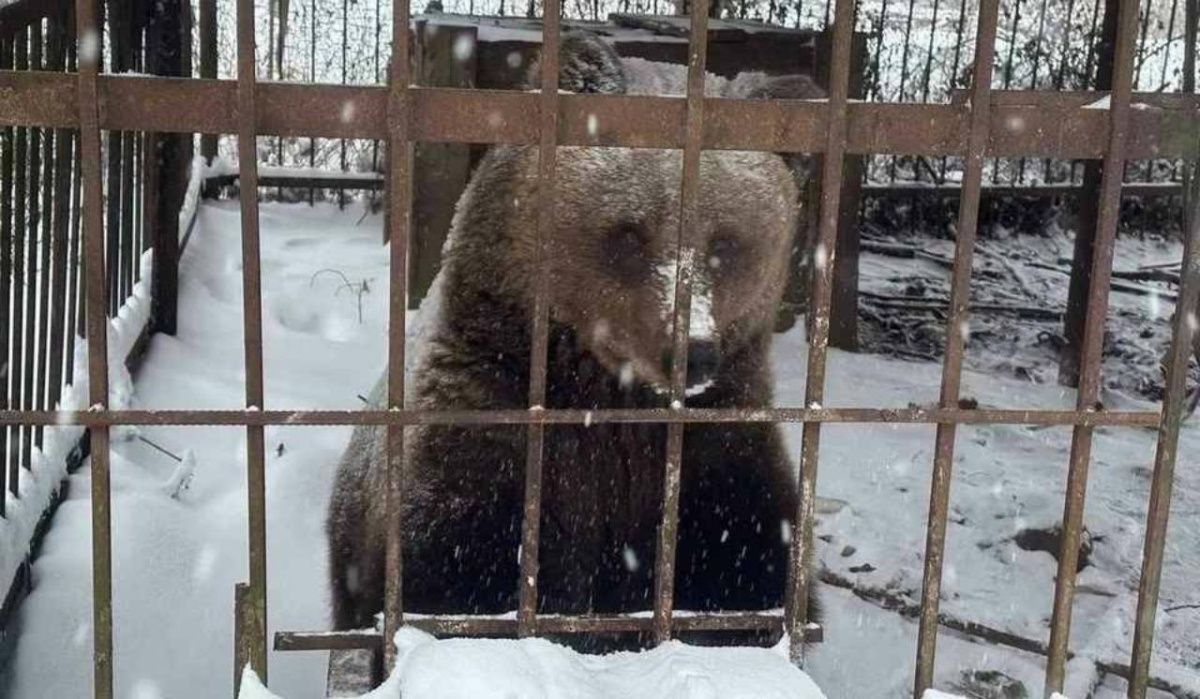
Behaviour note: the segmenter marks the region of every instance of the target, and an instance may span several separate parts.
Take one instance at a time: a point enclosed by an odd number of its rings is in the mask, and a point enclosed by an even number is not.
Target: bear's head
[[[578,344],[622,381],[638,381],[661,391],[668,386],[672,360],[675,281],[680,238],[682,151],[676,150],[561,146],[557,151],[554,226],[544,249],[551,319],[575,330]],[[691,229],[684,232],[694,269],[688,356],[689,394],[701,393],[729,358],[769,336],[785,286],[800,209],[798,162],[770,152],[704,151],[701,158],[696,214]],[[538,232],[538,155],[536,147],[499,147],[482,163],[459,207],[449,260],[464,257],[457,248],[485,246],[496,267],[489,285],[519,295],[528,308],[533,308]],[[560,65],[560,88],[568,91],[633,94],[680,93],[687,77],[685,67],[621,58],[606,43],[591,35],[565,34]],[[731,81],[710,74],[705,91],[711,96],[754,98],[814,98],[823,94],[807,77],[748,74]],[[534,85],[538,74],[536,64],[530,74]]]

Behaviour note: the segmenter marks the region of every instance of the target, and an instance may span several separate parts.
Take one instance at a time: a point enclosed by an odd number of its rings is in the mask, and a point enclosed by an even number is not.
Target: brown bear
[[[680,207],[681,151],[564,147],[558,149],[555,217],[547,264],[550,321],[546,409],[663,408],[671,365],[673,289]],[[495,147],[484,157],[457,206],[434,298],[421,312],[431,324],[410,386],[409,407],[424,409],[527,409],[539,182],[537,147]],[[698,230],[688,232],[701,255],[695,277],[687,365],[687,406],[700,408],[770,406],[773,394],[768,350],[800,214],[797,174],[778,153],[709,151],[701,159]],[[650,609],[667,431],[662,424],[587,424],[546,427],[538,602],[540,613],[620,613]],[[505,613],[516,608],[527,429],[521,426],[435,426],[406,429],[403,597],[406,611],[442,614]],[[782,606],[787,577],[790,521],[796,510],[797,480],[777,426],[762,424],[696,424],[685,427],[675,588],[677,610],[762,610]],[[334,627],[341,630],[371,626],[382,607],[386,531],[384,427],[357,427],[337,474],[327,522]],[[563,42],[560,88],[571,91],[638,94],[683,92],[685,68],[621,58],[603,41],[590,35],[566,35]],[[822,93],[805,78],[750,74],[731,81],[709,75],[705,92],[715,96],[812,98]],[[382,378],[370,400],[383,406],[386,380]]]

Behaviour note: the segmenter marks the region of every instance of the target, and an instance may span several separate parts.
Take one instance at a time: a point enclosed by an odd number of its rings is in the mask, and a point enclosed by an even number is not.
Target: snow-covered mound
[[[493,639],[457,639],[437,640],[422,631],[407,627],[396,634],[397,665],[390,679],[363,699],[559,699],[823,699],[826,697],[810,678],[788,661],[785,643],[773,649],[695,647],[674,641],[642,653],[619,653],[603,656],[584,655],[542,639],[501,640]],[[283,699],[265,689],[249,669],[244,674],[239,699]]]

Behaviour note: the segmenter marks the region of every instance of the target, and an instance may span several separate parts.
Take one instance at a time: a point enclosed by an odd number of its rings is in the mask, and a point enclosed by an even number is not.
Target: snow
[[[0,585],[5,586],[1,592],[5,593],[29,549],[36,526],[52,500],[67,472],[67,456],[76,445],[83,433],[83,428],[71,425],[46,427],[43,449],[32,452],[31,469],[22,473],[19,482],[19,498],[5,489],[0,496],[6,498],[6,516],[0,519]],[[135,284],[132,294],[109,324],[107,341],[109,362],[109,401],[112,408],[128,407],[132,389],[132,381],[122,361],[129,353],[149,318],[150,306],[148,285],[152,270],[151,255],[148,251],[141,259],[141,280]],[[88,407],[87,341],[76,337],[73,381],[64,390],[56,411],[82,410]],[[136,433],[133,428],[116,428],[110,431],[114,442]]]
[[[138,440],[114,441],[112,462],[113,490],[116,696],[186,699],[227,695],[232,691],[232,609],[234,584],[246,579],[245,431],[239,428],[149,426],[141,433],[174,454],[191,454],[187,468]],[[385,362],[388,250],[381,243],[381,217],[327,205],[261,205],[266,408],[359,409]],[[1060,519],[1071,429],[982,424],[958,428],[941,611],[1045,642],[1056,566],[1051,553],[1018,547],[1015,534]],[[919,597],[934,426],[829,424],[822,427],[816,554],[828,575],[914,603]],[[240,237],[237,202],[205,202],[182,261],[179,334],[154,338],[135,385],[116,374],[113,400],[141,408],[241,408],[243,397]],[[1096,428],[1085,520],[1093,541],[1088,565],[1080,572],[1070,645],[1084,659],[1068,667],[1068,691],[1095,683],[1096,699],[1115,699],[1125,691],[1119,679],[1095,676],[1095,661],[1128,663],[1155,431],[1141,428]],[[716,697],[739,667],[762,667],[761,682],[784,676],[786,661],[765,651],[692,649],[674,644],[647,654],[600,659],[576,656],[542,641],[426,641],[410,635],[402,672],[387,691],[416,690],[432,675],[470,690],[485,666],[554,697],[551,683],[568,676],[596,696],[613,696],[622,678],[645,675],[682,698],[712,682]],[[268,617],[270,631],[328,629],[323,521],[332,474],[351,428],[267,427]],[[91,683],[91,637],[89,469],[70,476],[71,487],[33,568],[34,590],[21,609],[19,637],[4,693],[12,697],[76,696]],[[829,697],[910,697],[917,624],[841,588],[822,585],[826,640],[807,651],[803,670]],[[1180,606],[1197,603],[1194,580],[1200,579],[1200,471],[1186,455],[1200,452],[1200,423],[1193,417],[1183,427],[1171,523],[1167,540],[1153,672],[1183,687],[1200,686],[1198,612]],[[1075,395],[1044,379],[1048,357],[996,342],[989,319],[974,313],[962,392],[988,407],[1071,408]],[[933,405],[942,373],[938,363],[830,350],[824,407]],[[965,671],[998,671],[1040,693],[1044,658],[942,632],[934,685],[956,693]],[[327,654],[270,652],[271,692],[288,699],[322,696]],[[777,405],[803,406],[807,347],[801,323],[773,343]],[[1147,298],[1118,292],[1113,297],[1113,326],[1122,338],[1137,334],[1138,322],[1158,329],[1174,306],[1165,293],[1148,319]],[[1119,265],[1179,258],[1179,247],[1119,239]],[[136,300],[112,324],[110,355],[119,357],[148,310]],[[877,288],[902,274],[898,260],[863,251],[863,288]],[[1157,406],[1113,381],[1108,357],[1105,406],[1143,409]],[[1062,303],[1066,276],[1038,271],[1024,280],[1043,293],[1037,304]],[[426,313],[410,314],[410,345],[429,326]],[[802,425],[787,425],[784,436],[793,455],[798,455]],[[330,268],[368,289],[361,297],[343,292],[343,278],[322,271]],[[26,482],[45,488],[59,479],[47,472]],[[1013,374],[1015,361],[1031,363],[1030,378]],[[1031,250],[1041,243],[1015,239],[1012,245]],[[191,473],[190,489],[174,489]],[[505,686],[489,679],[485,691]],[[976,264],[996,265],[983,254]]]
[[[592,656],[579,654],[543,639],[500,640],[492,639],[459,639],[437,640],[420,630],[405,628],[396,633],[397,665],[386,685],[363,696],[375,699],[507,699],[511,698],[654,699],[825,699],[819,688],[788,660],[785,648],[702,648],[671,642],[644,652]],[[251,671],[244,674],[240,699],[283,699],[266,691]]]

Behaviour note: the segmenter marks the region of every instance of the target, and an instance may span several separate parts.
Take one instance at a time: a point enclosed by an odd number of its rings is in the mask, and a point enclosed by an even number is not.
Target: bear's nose
[[[688,347],[687,384],[690,387],[706,383],[716,375],[720,358],[717,344],[711,340],[703,339],[697,339],[690,342]]]
[[[694,387],[708,382],[716,375],[720,361],[720,355],[717,343],[710,339],[693,338],[689,341],[686,383],[687,387]],[[663,353],[662,360],[663,372],[669,375],[672,369],[672,352],[668,350]]]

